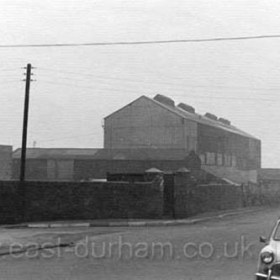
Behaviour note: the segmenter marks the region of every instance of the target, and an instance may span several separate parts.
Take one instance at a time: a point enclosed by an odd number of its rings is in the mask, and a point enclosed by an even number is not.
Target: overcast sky
[[[165,94],[174,99],[176,103],[183,102],[194,106],[199,113],[210,112],[230,120],[232,124],[262,140],[262,161],[264,167],[280,167],[280,142],[277,138],[280,134],[280,38],[245,41],[234,41],[149,45],[25,48],[0,48],[0,79],[1,91],[0,98],[1,126],[0,144],[7,144],[17,148],[21,142],[24,87],[22,67],[30,63],[37,68],[33,70],[35,82],[31,83],[31,95],[28,145],[32,146],[35,140],[37,147],[103,147],[102,118],[142,95],[152,97],[158,93]],[[273,0],[168,0],[135,0],[131,1],[111,0],[0,0],[0,23],[1,45],[12,44],[41,44],[160,40],[263,35],[280,34],[280,1]]]

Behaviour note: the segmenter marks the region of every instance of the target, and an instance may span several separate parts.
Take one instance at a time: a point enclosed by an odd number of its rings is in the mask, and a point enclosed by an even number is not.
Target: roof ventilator
[[[155,100],[163,104],[171,107],[175,107],[175,102],[170,98],[166,96],[159,94],[158,94],[154,97],[154,101]]]

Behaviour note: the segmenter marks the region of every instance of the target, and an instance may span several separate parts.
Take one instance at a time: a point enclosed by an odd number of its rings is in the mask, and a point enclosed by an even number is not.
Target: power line
[[[91,86],[82,86],[75,84],[56,82],[44,80],[40,80],[40,81],[53,85],[60,85],[72,87],[83,88],[93,89],[97,91],[117,92],[126,93],[124,92],[132,93],[141,94],[141,92],[139,91],[132,90],[128,89],[105,88],[98,88]],[[216,97],[210,96],[204,96],[185,94],[180,94],[172,93],[172,96],[186,97],[202,99],[214,99],[235,100],[248,100],[254,101],[258,100],[263,101],[274,101],[274,99],[264,98],[244,97],[230,97],[214,96]],[[181,91],[185,89],[177,89],[177,91]],[[146,93],[142,93],[143,94],[147,94],[147,91]],[[150,89],[150,93],[152,93],[151,91]]]
[[[250,91],[280,91],[280,88],[261,88],[239,87],[217,86],[190,85],[187,85],[182,83],[180,84],[176,83],[176,84],[172,83],[155,81],[137,80],[130,80],[119,78],[115,78],[118,80],[126,82],[148,83],[155,84],[161,84],[166,85],[172,87],[177,90],[181,90],[179,91],[185,90],[185,88],[199,88],[214,89],[223,90],[225,89],[239,91],[245,91],[243,90]],[[111,86],[115,86],[114,84],[108,83],[111,82],[111,77],[107,77],[95,76],[99,79],[104,79],[109,81],[110,82],[90,81],[95,84],[99,84]],[[63,83],[58,82],[58,83],[51,81],[46,81],[45,79],[45,82],[57,84],[66,85],[72,86],[80,88],[92,88],[93,84],[89,85],[89,86],[73,84]],[[107,90],[128,92],[135,92],[135,90],[130,90],[129,88],[121,89],[111,88],[107,88]],[[79,79],[75,78],[61,77],[59,78],[62,79],[69,80],[74,82],[77,81],[84,82],[84,80]],[[256,97],[254,98],[245,98],[247,99],[268,101],[270,99],[265,99]],[[269,97],[278,97],[278,95],[269,95]],[[223,99],[228,99],[225,97],[220,97]],[[230,99],[240,99],[234,97]],[[90,76],[94,77],[94,75]],[[75,72],[70,72],[73,73]],[[122,86],[124,85],[119,85]],[[93,88],[96,89],[98,88]]]
[[[11,71],[20,70],[20,68],[0,68],[0,71],[7,72]]]
[[[3,84],[7,84],[16,83],[21,84],[22,80],[18,79],[19,80],[12,79],[14,80],[8,80],[0,81],[0,85],[2,86]]]
[[[228,37],[205,38],[191,39],[178,39],[162,40],[140,41],[130,41],[108,42],[101,42],[79,43],[68,43],[46,44],[6,44],[0,45],[0,48],[31,48],[36,47],[34,48],[55,47],[75,47],[86,46],[84,47],[91,46],[103,46],[126,45],[146,45],[163,44],[186,43],[193,43],[210,42],[231,41],[252,40],[265,39],[269,39],[280,38],[280,34],[275,34],[273,35],[260,35],[250,36]]]
[[[156,84],[174,86],[178,86],[190,88],[201,88],[212,89],[210,88],[217,89],[227,89],[239,91],[239,90],[260,91],[275,91],[279,92],[280,88],[271,88],[243,87],[233,86],[211,85],[193,85],[182,83],[174,83],[158,81],[138,80],[128,78],[124,78],[107,76],[103,76],[91,74],[60,70],[53,70],[46,68],[40,68],[40,69],[48,71],[55,71],[55,72],[63,74],[78,75],[85,78],[86,79],[91,77],[99,79],[107,80],[111,81],[113,80],[125,82],[141,83]],[[77,77],[73,78],[65,77],[60,77],[58,78],[67,80],[76,81],[81,81],[83,82],[85,80],[77,79]],[[178,80],[182,81],[183,79],[182,78],[178,78],[166,76],[166,78],[174,80]],[[105,84],[105,82],[95,81],[93,82],[96,83]],[[278,95],[269,95],[272,96],[277,96],[278,98]]]
[[[75,84],[66,83],[56,82],[45,80],[41,80],[40,78],[40,82],[41,82],[53,85],[61,85],[71,87],[83,88],[92,89],[100,91],[104,90],[105,91],[110,91],[126,93],[124,92],[133,93],[141,94],[141,92],[137,92],[132,90],[126,89],[107,88],[102,88],[102,89],[94,87],[95,86],[83,86]]]

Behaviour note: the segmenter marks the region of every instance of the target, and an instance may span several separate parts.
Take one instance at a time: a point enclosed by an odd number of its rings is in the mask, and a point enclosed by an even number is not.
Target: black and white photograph
[[[0,0],[0,276],[0,280],[210,280],[280,280],[280,121],[280,2],[274,0],[46,0]]]

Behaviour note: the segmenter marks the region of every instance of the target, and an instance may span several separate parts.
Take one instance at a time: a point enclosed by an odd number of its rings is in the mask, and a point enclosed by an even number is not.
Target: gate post
[[[190,172],[187,168],[183,167],[178,170],[175,174],[174,181],[174,214],[175,218],[185,218],[189,216],[190,215],[189,211],[188,202],[189,196],[188,191],[189,193],[190,176]]]

